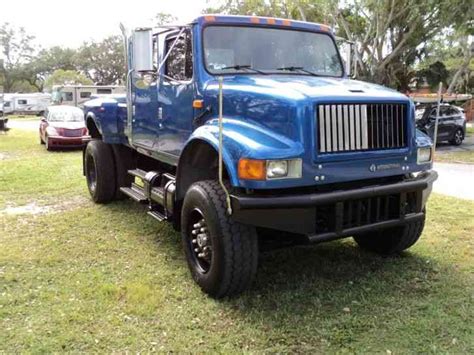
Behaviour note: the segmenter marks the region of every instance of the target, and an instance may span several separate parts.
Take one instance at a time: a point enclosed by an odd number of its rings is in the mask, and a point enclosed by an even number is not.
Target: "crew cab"
[[[126,97],[100,98],[87,102],[84,107],[87,127],[92,139],[84,149],[84,172],[92,199],[98,203],[106,203],[127,196],[148,206],[148,214],[160,221],[168,221],[181,232],[183,247],[192,276],[203,291],[216,298],[235,295],[248,288],[257,271],[259,248],[267,239],[281,235],[296,240],[316,243],[352,236],[358,245],[375,253],[392,254],[400,253],[415,243],[422,233],[426,212],[426,202],[437,174],[432,170],[432,141],[415,128],[414,105],[409,98],[391,89],[349,78],[350,61],[343,62],[332,31],[326,25],[282,19],[247,16],[203,15],[187,25],[167,26],[156,29],[139,28],[129,33],[122,27],[128,65]]]

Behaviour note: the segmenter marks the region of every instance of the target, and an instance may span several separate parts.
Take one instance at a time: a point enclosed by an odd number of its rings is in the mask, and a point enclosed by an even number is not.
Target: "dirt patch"
[[[86,205],[89,201],[88,199],[82,196],[77,196],[67,200],[61,201],[56,204],[52,205],[43,205],[37,201],[32,202],[25,205],[19,206],[14,206],[12,205],[8,206],[2,210],[0,210],[0,214],[11,215],[32,215],[53,214],[75,209]]]

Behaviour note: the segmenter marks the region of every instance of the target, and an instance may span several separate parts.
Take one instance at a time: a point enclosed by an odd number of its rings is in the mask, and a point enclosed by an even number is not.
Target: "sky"
[[[19,27],[24,27],[28,34],[34,35],[36,39],[35,43],[44,48],[56,45],[77,48],[86,40],[100,40],[110,35],[120,34],[119,23],[123,23],[129,28],[146,26],[151,24],[151,19],[159,12],[170,13],[177,17],[180,23],[189,21],[199,15],[206,6],[206,0],[133,0],[129,1],[117,0],[113,1],[97,0],[81,0],[77,1],[65,0],[1,0],[0,7],[0,24],[6,22]]]

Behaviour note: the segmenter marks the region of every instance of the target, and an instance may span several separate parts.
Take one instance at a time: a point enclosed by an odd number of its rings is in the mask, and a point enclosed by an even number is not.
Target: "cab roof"
[[[208,14],[197,17],[193,22],[200,25],[219,24],[252,25],[256,25],[272,27],[279,27],[291,29],[300,29],[314,31],[326,32],[332,35],[334,34],[330,26],[322,24],[309,22],[300,21],[289,19],[285,19],[269,17],[252,16],[251,16]]]

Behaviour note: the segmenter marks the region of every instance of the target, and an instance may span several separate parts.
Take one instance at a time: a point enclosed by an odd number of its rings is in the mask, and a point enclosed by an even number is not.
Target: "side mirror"
[[[152,30],[149,28],[139,28],[133,31],[132,40],[132,47],[133,51],[132,66],[135,72],[148,72],[153,71],[153,53]]]
[[[345,72],[348,77],[352,77],[354,73],[352,71],[352,61],[354,50],[354,42],[341,38],[337,37],[337,42],[341,56],[342,60],[343,60]]]

